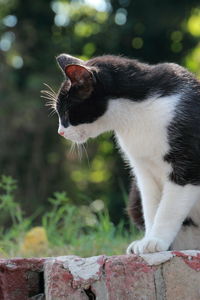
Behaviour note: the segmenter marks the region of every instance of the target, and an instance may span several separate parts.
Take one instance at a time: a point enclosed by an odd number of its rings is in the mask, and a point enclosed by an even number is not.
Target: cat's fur
[[[107,56],[97,57],[85,62],[69,55],[62,54],[56,58],[65,76],[65,79],[58,94],[55,106],[59,117],[59,133],[66,138],[78,143],[84,143],[89,137],[93,138],[106,131],[114,131],[119,145],[125,158],[129,163],[135,175],[138,188],[134,188],[135,192],[133,198],[132,215],[142,227],[144,218],[145,230],[145,237],[141,240],[132,242],[127,249],[127,253],[145,253],[173,249],[200,249],[200,232],[199,228],[200,222],[200,83],[194,76],[181,66],[171,63],[152,65],[141,63],[135,60],[114,56]],[[134,204],[137,211],[133,211]]]

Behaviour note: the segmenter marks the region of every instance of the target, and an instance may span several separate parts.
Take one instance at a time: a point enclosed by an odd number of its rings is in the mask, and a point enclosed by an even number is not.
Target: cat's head
[[[74,142],[81,143],[85,142],[89,137],[95,137],[105,131],[110,130],[106,116],[108,100],[103,93],[103,87],[98,79],[98,70],[96,67],[87,65],[87,63],[77,58],[64,54],[62,54],[57,57],[58,64],[64,74],[64,79],[57,96],[56,105],[56,109],[59,119],[59,124],[58,133],[64,137]]]

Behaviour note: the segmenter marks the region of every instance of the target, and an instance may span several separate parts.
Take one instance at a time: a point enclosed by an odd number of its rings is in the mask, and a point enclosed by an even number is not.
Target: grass
[[[116,226],[111,222],[108,211],[105,207],[103,201],[99,200],[94,201],[88,206],[75,206],[68,197],[65,192],[58,192],[54,193],[53,197],[47,200],[51,203],[51,211],[46,211],[42,213],[41,219],[41,223],[33,227],[34,216],[28,218],[24,216],[22,209],[18,203],[14,200],[14,193],[17,187],[16,181],[8,176],[2,176],[0,182],[0,204],[1,214],[9,217],[11,224],[8,228],[2,225],[0,226],[0,256],[5,258],[12,257],[32,257],[30,256],[40,257],[66,255],[76,255],[85,257],[103,254],[110,255],[116,255],[125,253],[126,246],[134,239],[140,237],[138,232],[133,225],[132,230],[128,232],[125,228],[123,220]]]

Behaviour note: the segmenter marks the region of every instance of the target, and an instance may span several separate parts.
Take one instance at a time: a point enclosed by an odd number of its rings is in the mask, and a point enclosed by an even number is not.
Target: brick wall
[[[194,251],[171,252],[164,252],[139,256],[131,255],[111,256],[113,257],[101,256],[86,258],[82,258],[74,256],[66,256],[42,259],[22,259],[0,260],[0,300],[28,300],[26,299],[38,300],[112,300],[200,300],[200,251]]]

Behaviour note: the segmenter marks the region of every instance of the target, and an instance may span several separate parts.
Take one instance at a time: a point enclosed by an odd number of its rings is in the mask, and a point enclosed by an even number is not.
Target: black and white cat
[[[54,105],[59,117],[59,126],[58,133],[67,139],[77,143],[84,143],[89,138],[93,138],[106,131],[114,131],[125,158],[129,163],[135,175],[138,188],[140,193],[145,227],[145,235],[143,239],[131,243],[127,250],[128,254],[133,253],[137,254],[160,251],[171,249],[200,249],[200,180],[200,83],[194,76],[181,66],[171,63],[165,63],[154,65],[150,65],[129,59],[115,56],[107,56],[97,57],[85,62],[69,55],[62,54],[57,57],[57,61],[65,76]]]

